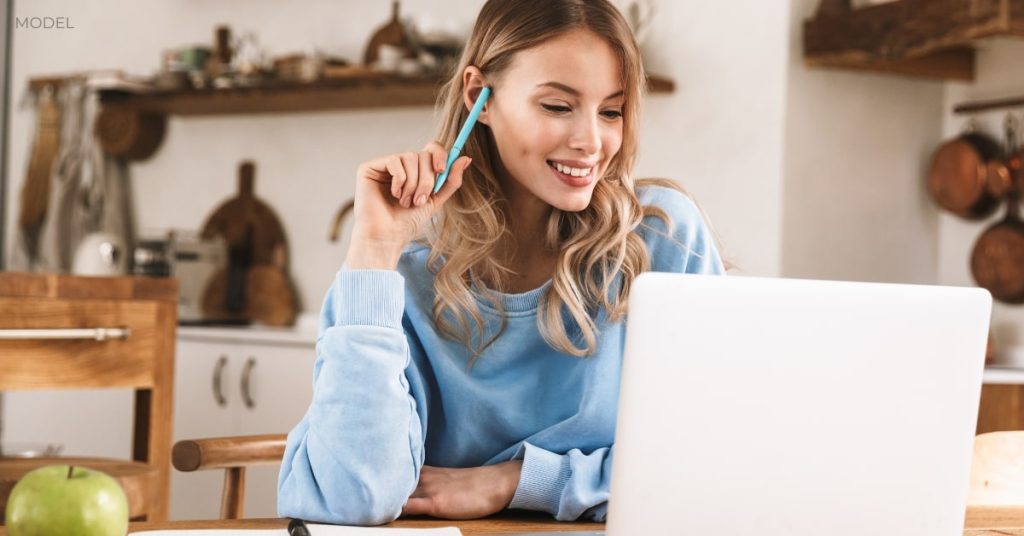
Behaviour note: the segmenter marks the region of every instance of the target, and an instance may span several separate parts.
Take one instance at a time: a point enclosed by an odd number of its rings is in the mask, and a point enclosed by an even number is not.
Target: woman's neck
[[[499,171],[499,176],[505,195],[505,220],[509,231],[498,244],[494,254],[494,260],[513,271],[504,285],[498,285],[493,281],[485,281],[489,287],[507,293],[519,293],[534,289],[540,286],[553,276],[557,260],[557,251],[547,249],[547,228],[553,207],[533,194],[508,175]]]
[[[494,260],[512,271],[503,285],[493,281],[485,281],[488,287],[506,293],[520,293],[534,289],[544,284],[553,276],[557,260],[557,251],[548,249],[546,236],[548,219],[553,208],[534,197],[537,203],[524,203],[514,204],[510,198],[506,219],[509,232],[498,244],[494,253]]]

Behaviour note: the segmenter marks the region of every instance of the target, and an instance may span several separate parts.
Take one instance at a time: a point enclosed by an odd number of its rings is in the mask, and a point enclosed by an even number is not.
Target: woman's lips
[[[592,168],[589,174],[585,176],[574,176],[557,171],[549,162],[548,166],[551,171],[556,177],[569,186],[577,188],[588,186],[593,182],[593,179],[597,169],[596,166]]]

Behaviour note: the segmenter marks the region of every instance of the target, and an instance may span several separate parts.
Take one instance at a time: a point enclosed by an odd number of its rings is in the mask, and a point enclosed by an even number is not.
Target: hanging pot
[[[1015,184],[1007,201],[1007,212],[1004,220],[986,229],[978,239],[972,252],[970,265],[972,274],[978,285],[990,291],[993,297],[999,301],[1011,304],[1024,304],[1024,224],[1019,215],[1019,195]]]
[[[989,191],[988,184],[989,169],[988,164],[1001,158],[1003,153],[999,143],[991,137],[982,133],[970,131],[944,144],[934,153],[927,178],[927,185],[929,193],[939,206],[965,219],[976,220],[990,216],[998,207],[1000,199]]]

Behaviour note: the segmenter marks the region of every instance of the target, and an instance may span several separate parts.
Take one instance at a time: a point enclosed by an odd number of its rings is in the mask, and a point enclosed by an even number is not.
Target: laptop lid
[[[983,289],[928,286],[649,273],[640,276],[631,290],[607,530],[611,536],[643,534],[720,534],[765,536],[899,534],[903,536],[962,535],[973,437],[976,422],[992,297]]]

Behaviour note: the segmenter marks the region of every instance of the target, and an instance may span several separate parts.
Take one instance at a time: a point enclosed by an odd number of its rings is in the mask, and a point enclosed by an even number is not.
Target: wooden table
[[[556,521],[549,517],[527,512],[513,512],[509,511],[487,519],[466,521],[455,521],[420,518],[401,519],[386,526],[413,528],[426,528],[450,526],[457,526],[465,536],[495,534],[512,532],[587,531],[604,531],[604,524],[579,522],[569,523]],[[1024,536],[1024,506],[1018,507],[970,507],[967,511],[964,536]],[[250,519],[229,521],[182,521],[163,523],[137,523],[132,525],[131,531],[160,529],[211,528],[283,528],[287,526],[287,519]],[[1,527],[0,536],[4,536]]]
[[[604,524],[579,522],[571,523],[554,521],[550,517],[521,512],[507,512],[487,519],[466,521],[453,521],[424,518],[401,519],[386,526],[409,528],[431,528],[457,525],[465,536],[472,536],[513,532],[588,531],[599,531],[604,529]],[[1024,506],[1018,507],[968,507],[964,536],[1024,536]],[[264,529],[286,528],[288,519],[263,519],[179,521],[144,523],[132,523],[130,532],[145,530],[176,529],[231,528]],[[0,525],[0,536],[7,536],[4,527]]]
[[[1024,506],[1004,507],[974,507],[968,506],[966,515],[964,536],[1003,535],[1024,536]]]
[[[588,531],[603,531],[605,526],[601,523],[586,522],[572,523],[555,521],[550,517],[527,512],[507,512],[494,517],[479,520],[461,521],[442,520],[424,517],[401,519],[385,526],[399,528],[431,528],[457,526],[465,536],[485,535],[512,532]],[[248,520],[182,521],[159,523],[133,523],[129,531],[161,529],[210,528],[286,528],[288,519],[246,519]]]

